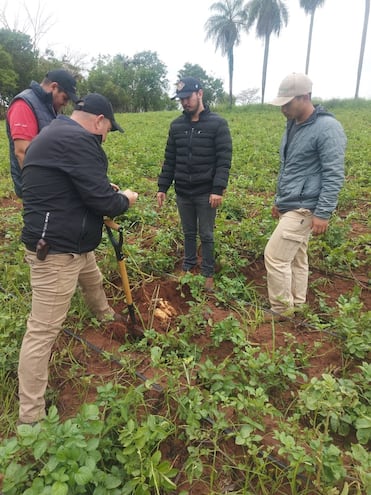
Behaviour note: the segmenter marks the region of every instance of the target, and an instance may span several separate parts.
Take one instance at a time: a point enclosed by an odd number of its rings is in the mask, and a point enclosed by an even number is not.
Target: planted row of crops
[[[15,427],[17,416],[17,358],[31,299],[28,272],[19,238],[22,222],[20,204],[12,197],[6,152],[0,160],[2,212],[0,228],[2,265],[0,273],[0,343],[2,350],[0,357],[0,473],[5,474],[4,494],[87,494],[102,495],[179,493],[184,494],[368,494],[371,486],[369,444],[371,437],[370,295],[369,290],[370,244],[369,218],[371,145],[370,102],[329,102],[328,108],[334,112],[345,128],[348,138],[346,161],[347,180],[328,234],[311,242],[310,257],[313,273],[310,282],[310,303],[301,316],[280,325],[262,322],[267,305],[262,255],[266,241],[275,226],[270,213],[278,167],[278,148],[285,121],[277,108],[258,105],[220,111],[229,121],[235,147],[229,188],[217,220],[216,238],[218,267],[215,293],[211,298],[202,291],[202,277],[189,275],[178,279],[174,275],[182,255],[182,237],[172,191],[163,210],[155,208],[156,180],[162,160],[169,123],[178,113],[170,112],[118,115],[126,134],[109,136],[105,146],[110,162],[111,181],[139,192],[139,201],[124,217],[115,219],[124,226],[126,263],[140,323],[146,331],[142,341],[117,340],[113,327],[102,332],[76,293],[65,328],[84,340],[100,339],[97,351],[67,333],[61,335],[52,358],[48,418],[36,427]],[[105,236],[97,252],[109,296],[117,307],[126,311],[109,240]],[[0,136],[1,149],[7,148],[4,124]]]

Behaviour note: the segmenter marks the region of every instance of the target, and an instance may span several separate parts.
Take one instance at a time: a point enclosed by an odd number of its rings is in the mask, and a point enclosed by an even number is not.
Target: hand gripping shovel
[[[113,219],[105,218],[104,221],[108,236],[113,247],[114,248],[124,291],[128,308],[130,320],[130,324],[128,327],[131,336],[136,337],[143,337],[143,331],[136,323],[135,311],[130,287],[122,249],[123,243],[123,227],[114,222]],[[118,239],[116,239],[112,231],[112,229],[118,232]]]

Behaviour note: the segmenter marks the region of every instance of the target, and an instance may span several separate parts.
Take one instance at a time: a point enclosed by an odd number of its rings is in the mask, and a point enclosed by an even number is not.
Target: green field
[[[113,183],[136,190],[140,196],[134,207],[116,221],[124,226],[126,263],[138,319],[146,337],[138,342],[123,338],[112,324],[102,330],[84,305],[80,293],[75,294],[65,328],[55,346],[50,365],[49,410],[47,419],[35,427],[23,426],[17,429],[17,360],[31,300],[28,269],[23,259],[21,203],[12,194],[5,123],[0,122],[0,198],[2,209],[0,228],[1,267],[0,272],[0,476],[5,475],[2,492],[11,495],[59,495],[185,494],[211,495],[232,494],[371,495],[371,458],[368,448],[371,438],[371,361],[370,233],[371,101],[332,101],[325,104],[343,125],[348,138],[346,157],[346,182],[327,234],[311,241],[309,252],[311,270],[308,306],[302,315],[281,325],[263,323],[263,315],[268,307],[262,258],[265,244],[276,223],[270,215],[279,163],[278,151],[285,120],[277,108],[259,105],[218,110],[230,123],[234,150],[229,186],[216,223],[216,252],[218,267],[215,295],[209,296],[202,291],[202,276],[175,277],[182,255],[182,239],[173,190],[169,191],[166,205],[159,211],[156,206],[157,176],[161,166],[169,124],[180,112],[120,114],[116,118],[126,133],[109,135],[104,147],[109,159],[109,177]],[[113,307],[127,313],[112,247],[105,234],[96,253]]]

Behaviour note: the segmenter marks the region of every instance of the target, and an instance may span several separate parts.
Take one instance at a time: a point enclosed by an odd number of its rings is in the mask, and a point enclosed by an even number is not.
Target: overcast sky
[[[101,54],[133,56],[137,52],[150,50],[157,52],[159,59],[168,67],[168,77],[172,95],[177,73],[185,63],[199,64],[209,75],[222,79],[228,92],[228,74],[227,59],[216,52],[212,41],[205,41],[204,23],[212,14],[209,7],[217,0],[190,0],[179,2],[172,0],[104,0],[97,2],[85,0],[64,0],[60,2],[47,2],[43,0],[27,0],[27,7],[31,13],[36,13],[38,6],[42,8],[44,14],[52,17],[51,28],[42,40],[40,48],[50,47],[58,57],[67,52],[84,56],[87,62]],[[309,73],[313,81],[313,96],[323,98],[354,98],[365,7],[365,0],[325,0],[324,6],[316,10]],[[272,35],[270,44],[265,99],[266,103],[275,96],[280,82],[290,72],[304,72],[310,17],[299,7],[299,0],[284,0],[290,12],[288,26],[282,30],[279,37]],[[241,43],[235,50],[234,91],[235,96],[244,89],[259,88],[260,96],[264,44],[255,37],[255,26],[248,34],[242,34]],[[359,92],[360,97],[371,98],[371,28],[369,28]],[[8,19],[18,19],[18,26],[22,27],[22,19],[26,18],[23,7],[24,0],[0,0],[0,6],[6,9]]]

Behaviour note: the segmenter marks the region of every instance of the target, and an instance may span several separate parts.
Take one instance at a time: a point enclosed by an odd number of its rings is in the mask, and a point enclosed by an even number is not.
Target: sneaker
[[[212,276],[208,277],[206,277],[205,280],[204,288],[206,292],[213,292],[214,290],[214,280]]]

